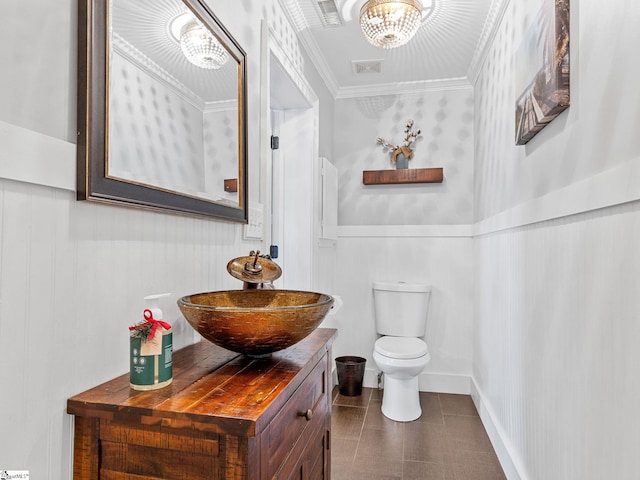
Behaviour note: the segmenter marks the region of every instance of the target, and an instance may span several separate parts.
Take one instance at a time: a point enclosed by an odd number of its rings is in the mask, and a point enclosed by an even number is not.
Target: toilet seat
[[[395,359],[412,359],[419,358],[429,353],[427,343],[418,338],[412,337],[403,337],[383,336],[375,342],[374,350],[383,356]]]

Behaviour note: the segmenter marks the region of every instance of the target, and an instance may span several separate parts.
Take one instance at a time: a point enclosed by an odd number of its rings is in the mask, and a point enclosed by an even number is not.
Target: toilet
[[[416,420],[422,413],[419,400],[418,376],[429,362],[430,358],[427,345],[424,341],[431,286],[398,282],[374,282],[373,288],[376,330],[380,336],[374,346],[373,359],[383,374],[384,382],[382,413],[391,420],[405,422]]]

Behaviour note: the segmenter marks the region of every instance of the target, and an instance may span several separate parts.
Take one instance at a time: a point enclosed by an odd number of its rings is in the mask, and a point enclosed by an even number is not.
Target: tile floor
[[[420,392],[423,415],[414,422],[402,423],[394,422],[381,415],[382,390],[364,388],[361,396],[351,397],[339,395],[337,386],[333,392],[332,419],[332,480],[361,480],[393,479],[412,480],[499,480],[505,477],[470,396]]]

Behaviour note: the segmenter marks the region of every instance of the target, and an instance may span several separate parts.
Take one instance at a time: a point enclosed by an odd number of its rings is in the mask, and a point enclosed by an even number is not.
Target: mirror
[[[247,223],[246,54],[202,0],[79,0],[77,198],[196,215],[208,216]]]

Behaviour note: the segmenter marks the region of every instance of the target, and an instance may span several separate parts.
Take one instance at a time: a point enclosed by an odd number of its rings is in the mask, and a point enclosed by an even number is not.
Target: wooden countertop
[[[76,416],[105,418],[130,417],[138,423],[143,416],[147,423],[180,423],[186,426],[191,422],[197,422],[201,428],[203,423],[215,431],[254,436],[260,433],[331,346],[336,333],[336,329],[317,329],[302,341],[267,358],[255,359],[226,350],[205,340],[175,352],[173,358],[173,383],[166,387],[150,391],[137,391],[130,388],[128,373],[68,399],[67,412]]]

